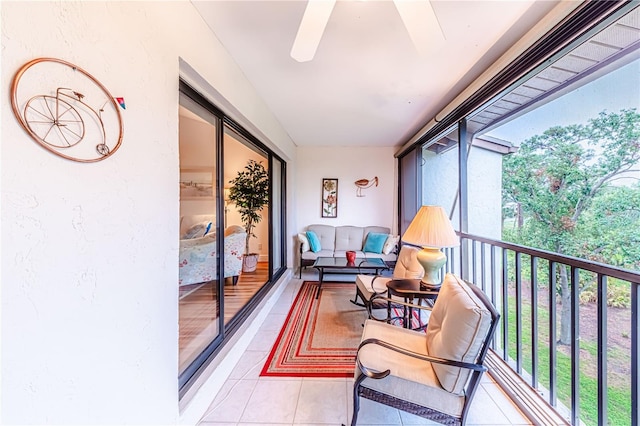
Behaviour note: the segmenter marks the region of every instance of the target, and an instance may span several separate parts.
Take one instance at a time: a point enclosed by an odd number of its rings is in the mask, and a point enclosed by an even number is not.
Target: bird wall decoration
[[[354,182],[357,188],[356,193],[357,197],[363,197],[366,196],[362,194],[362,190],[365,189],[372,187],[373,185],[378,186],[378,178],[377,176],[370,180],[368,179],[360,179]]]

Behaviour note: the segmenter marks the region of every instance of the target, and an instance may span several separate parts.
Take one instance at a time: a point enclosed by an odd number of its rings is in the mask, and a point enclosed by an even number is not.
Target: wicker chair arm
[[[484,365],[464,362],[452,360],[420,354],[375,338],[370,338],[362,341],[358,347],[357,353],[364,347],[371,344],[378,345],[410,357],[429,362],[441,364],[468,369],[471,370],[484,372],[488,370]],[[357,363],[363,373],[367,375],[363,368],[369,371],[373,371],[360,364],[359,357],[357,357]],[[389,374],[388,369],[385,376]]]

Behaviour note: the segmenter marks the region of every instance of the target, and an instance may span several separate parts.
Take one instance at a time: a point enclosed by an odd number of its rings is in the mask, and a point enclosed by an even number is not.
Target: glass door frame
[[[265,283],[228,324],[224,325],[224,238],[217,238],[216,245],[219,255],[217,259],[217,291],[219,295],[219,304],[220,314],[217,319],[220,332],[182,373],[178,376],[179,394],[180,399],[188,392],[191,387],[225,345],[255,309],[276,281],[283,275],[287,268],[286,257],[287,250],[286,239],[286,162],[240,125],[226,115],[205,97],[181,79],[179,83],[179,91],[185,95],[217,117],[216,138],[216,217],[224,218],[224,131],[228,128],[238,133],[245,138],[267,157],[270,181],[273,179],[273,159],[277,159],[281,165],[279,183],[281,192],[280,197],[280,216],[276,223],[271,213],[268,219],[268,277]],[[273,263],[274,244],[280,244],[280,268],[274,272],[272,267]],[[216,220],[216,235],[224,236],[223,222]],[[275,242],[273,227],[277,223],[281,226],[280,238]],[[272,211],[274,197],[272,191],[269,200],[269,209]],[[274,191],[271,183],[269,190]]]

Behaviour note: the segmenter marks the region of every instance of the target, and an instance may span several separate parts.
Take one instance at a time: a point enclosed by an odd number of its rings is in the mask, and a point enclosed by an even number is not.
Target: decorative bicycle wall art
[[[47,150],[69,160],[88,163],[103,160],[114,154],[121,145],[123,136],[123,124],[119,107],[124,108],[124,100],[118,97],[118,102],[101,83],[85,70],[64,60],[53,58],[38,58],[27,63],[20,68],[14,77],[11,87],[11,100],[13,112],[21,125],[34,140]]]

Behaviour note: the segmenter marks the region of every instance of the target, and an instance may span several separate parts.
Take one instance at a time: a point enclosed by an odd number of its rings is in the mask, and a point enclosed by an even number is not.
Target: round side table
[[[417,300],[420,305],[423,300],[434,302],[437,297],[439,289],[427,289],[421,285],[421,279],[396,279],[386,282],[388,293],[388,299],[394,296],[403,298],[405,304]],[[402,320],[404,328],[411,328],[411,321],[413,308],[409,306],[403,305],[403,316]],[[392,303],[389,299],[387,308],[388,312],[388,318],[391,318],[391,307]],[[421,323],[419,328],[423,328]]]

